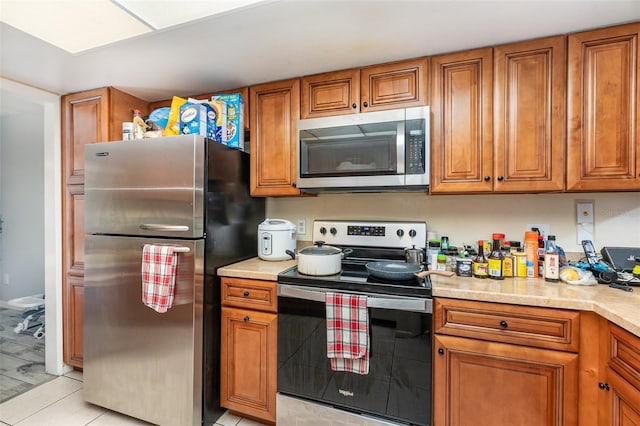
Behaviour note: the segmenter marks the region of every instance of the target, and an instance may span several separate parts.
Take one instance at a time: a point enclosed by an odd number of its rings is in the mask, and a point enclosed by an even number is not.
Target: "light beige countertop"
[[[482,280],[474,278],[432,276],[433,296],[451,298],[532,306],[592,311],[600,315],[636,335],[640,337],[640,287],[634,287],[633,293],[611,288],[606,285],[585,286],[546,282],[542,279],[509,278],[499,281],[488,279]],[[223,276],[276,281],[279,273],[296,266],[296,260],[277,261],[265,261],[256,257],[218,269],[218,275]]]

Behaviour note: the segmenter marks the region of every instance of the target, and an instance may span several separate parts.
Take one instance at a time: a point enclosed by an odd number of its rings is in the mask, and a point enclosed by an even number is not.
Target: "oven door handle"
[[[428,298],[406,297],[399,296],[387,297],[365,293],[359,293],[367,296],[367,307],[372,308],[427,313],[433,313],[433,308],[432,299]],[[278,296],[307,300],[325,303],[326,299],[326,293],[334,290],[324,288],[318,288],[310,289],[307,287],[294,286],[285,284],[278,284],[277,289]]]

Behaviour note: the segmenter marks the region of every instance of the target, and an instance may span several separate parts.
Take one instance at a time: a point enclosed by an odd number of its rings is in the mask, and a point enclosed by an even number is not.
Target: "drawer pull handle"
[[[500,327],[504,329],[508,328],[508,324],[505,320],[501,320],[503,321],[500,321]]]
[[[249,316],[246,316],[243,318],[244,322],[248,322],[250,320]]]
[[[244,297],[248,297],[250,295],[249,291],[244,291],[243,295]]]
[[[445,354],[444,353],[444,350],[441,348],[438,349],[438,354],[441,355]]]

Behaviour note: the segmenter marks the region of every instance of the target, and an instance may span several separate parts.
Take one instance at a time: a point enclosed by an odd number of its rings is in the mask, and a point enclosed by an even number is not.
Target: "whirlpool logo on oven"
[[[342,396],[353,397],[354,395],[355,394],[351,391],[340,389],[339,390],[339,394],[344,395]]]

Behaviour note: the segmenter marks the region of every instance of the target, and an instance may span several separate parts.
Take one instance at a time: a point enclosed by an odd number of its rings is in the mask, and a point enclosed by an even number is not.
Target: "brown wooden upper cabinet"
[[[84,308],[83,304],[84,264],[84,147],[86,143],[122,140],[122,122],[131,121],[133,109],[138,109],[147,113],[147,102],[110,87],[61,96],[62,124],[62,188],[63,222],[62,226],[63,242],[63,358],[65,363],[81,368],[83,363],[83,328]]]
[[[640,22],[572,34],[568,38],[568,135],[567,190],[580,191],[623,190],[640,190],[640,134],[638,127],[640,112],[638,105],[640,98],[640,82],[638,78],[640,71],[639,50]]]
[[[566,35],[494,47],[494,164],[492,176],[493,190],[499,192],[526,192],[559,191],[564,190],[566,126]]]
[[[564,189],[565,134],[566,36],[558,36],[499,46],[440,56],[432,58],[432,109],[434,118],[432,140],[432,170],[431,193],[511,192],[560,191]]]
[[[250,91],[250,99],[251,107],[250,111],[251,171],[251,196],[291,196],[301,194],[295,185],[297,177],[297,168],[296,127],[300,114],[300,83],[298,79],[282,81],[251,86]]]
[[[320,74],[303,77],[301,83],[301,119],[364,112],[426,105],[428,97],[428,57],[368,67]]]
[[[492,192],[493,153],[492,132],[492,48],[483,48],[474,50],[431,57],[431,108],[433,117],[431,147],[431,181],[430,188],[432,193],[477,192]]]

